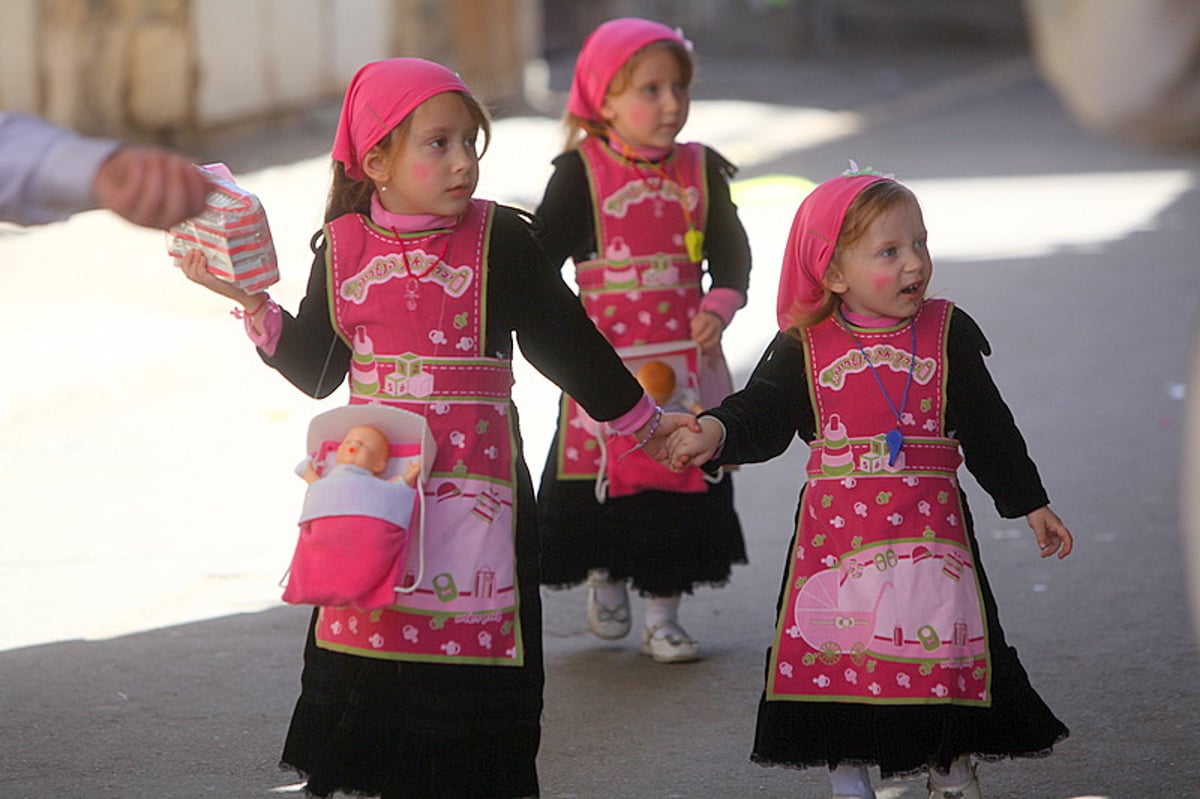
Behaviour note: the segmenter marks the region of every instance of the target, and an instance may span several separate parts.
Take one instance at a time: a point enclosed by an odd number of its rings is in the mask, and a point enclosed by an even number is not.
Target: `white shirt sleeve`
[[[29,115],[10,112],[0,112],[0,220],[26,225],[41,224],[65,219],[74,213],[96,208],[91,186],[99,166],[121,145],[116,141],[86,137]]]

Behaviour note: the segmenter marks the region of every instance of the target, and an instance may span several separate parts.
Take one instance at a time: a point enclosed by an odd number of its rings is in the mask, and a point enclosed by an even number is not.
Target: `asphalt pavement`
[[[989,364],[1029,442],[1057,510],[1077,536],[1077,552],[1065,562],[1042,562],[1022,520],[999,520],[987,498],[967,480],[983,553],[1008,633],[1037,687],[1073,731],[1050,758],[983,765],[979,771],[988,799],[1200,796],[1200,671],[1179,553],[1178,471],[1189,340],[1200,294],[1195,242],[1200,213],[1200,154],[1145,153],[1083,131],[1069,119],[1018,46],[832,53],[816,59],[703,62],[687,136],[714,146],[742,168],[734,191],[756,256],[749,303],[725,338],[738,383],[772,335],[775,281],[788,224],[808,181],[836,175],[850,159],[894,173],[914,188],[925,207],[938,294],[956,300],[980,322],[995,349]],[[280,605],[277,583],[289,558],[303,485],[293,474],[310,417],[345,400],[310,401],[261,365],[223,301],[190,285],[169,265],[163,237],[96,212],[39,229],[0,229],[0,356],[8,374],[0,388],[0,608],[0,796],[16,799],[299,796],[295,778],[276,769],[297,686],[307,610]],[[751,559],[724,589],[703,589],[683,604],[682,621],[705,648],[701,663],[663,667],[636,653],[636,641],[601,642],[584,631],[584,591],[543,592],[548,679],[540,769],[544,798],[825,797],[829,787],[820,772],[761,768],[748,761],[775,601],[805,456],[798,442],[784,456],[740,471],[735,484]],[[327,186],[331,109],[318,109],[277,129],[227,137],[204,146],[205,160],[225,160],[267,208],[284,272],[272,295],[294,309],[305,288],[308,237],[318,226]],[[552,114],[499,119],[478,194],[531,208],[537,203],[560,137]],[[516,393],[530,465],[536,476],[548,444],[557,390],[522,363]],[[880,799],[924,797],[920,779],[881,784]]]

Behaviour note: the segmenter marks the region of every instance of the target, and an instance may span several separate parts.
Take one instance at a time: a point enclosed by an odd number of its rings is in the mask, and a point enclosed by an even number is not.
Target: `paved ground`
[[[842,53],[817,61],[706,64],[687,134],[715,146],[743,167],[737,195],[757,258],[749,307],[728,334],[728,351],[742,380],[769,336],[779,253],[804,180],[840,172],[848,157],[897,173],[924,201],[940,289],[972,312],[993,340],[993,372],[1023,427],[1059,510],[1078,535],[1078,554],[1065,563],[1040,563],[1022,523],[998,520],[985,497],[972,493],[982,544],[1008,630],[1037,686],[1074,731],[1052,759],[983,768],[987,796],[1029,799],[1185,796],[1200,792],[1195,754],[1200,726],[1200,675],[1178,559],[1177,465],[1189,335],[1200,293],[1194,241],[1200,210],[1200,157],[1136,152],[1078,130],[1017,51],[974,46],[960,51],[912,48],[902,60]],[[63,225],[0,233],[0,358],[10,371],[0,390],[0,519],[4,526],[0,573],[0,796],[24,799],[296,795],[294,782],[276,770],[278,750],[297,688],[305,610],[279,606],[276,584],[289,557],[302,484],[292,475],[309,417],[341,401],[312,402],[261,367],[220,300],[185,283],[165,258],[163,236],[88,213]],[[803,456],[798,444],[776,462],[743,470],[737,488],[752,560],[723,591],[705,590],[684,605],[684,621],[706,647],[703,663],[664,669],[636,655],[633,643],[604,644],[584,634],[582,591],[546,594],[547,707],[540,769],[547,798],[827,796],[823,775],[755,767],[747,762],[772,612]],[[231,138],[211,148],[264,200],[286,274],[274,296],[295,308],[307,273],[306,240],[319,221],[327,177],[328,109],[267,137]],[[530,207],[536,203],[559,138],[553,119],[533,115],[499,122],[479,194]],[[517,385],[529,460],[537,472],[550,431],[555,391],[524,366]],[[883,799],[922,797],[918,780],[884,785]]]

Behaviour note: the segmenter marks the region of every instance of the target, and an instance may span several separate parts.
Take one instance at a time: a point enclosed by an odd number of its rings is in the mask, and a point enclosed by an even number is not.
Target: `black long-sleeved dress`
[[[884,778],[919,773],[932,764],[945,769],[956,756],[969,752],[984,760],[1047,754],[1069,732],[1031,686],[1015,650],[1007,644],[979,552],[972,519],[964,495],[961,503],[981,588],[993,667],[991,707],[985,708],[950,705],[894,705],[777,701],[760,700],[752,760],[765,765],[821,767],[842,762],[878,765]],[[1017,518],[1049,503],[1048,498],[1025,443],[983,360],[991,350],[981,330],[967,314],[956,307],[952,313],[947,345],[948,373],[946,407],[946,434],[959,439],[967,468],[990,496],[1002,518]],[[715,463],[758,463],[782,454],[796,435],[808,443],[818,437],[806,374],[803,345],[797,338],[780,332],[761,358],[746,387],[710,412],[726,426],[726,442]],[[785,594],[781,587],[777,610]]]
[[[741,527],[734,506],[732,478],[729,474],[702,494],[647,491],[597,502],[592,481],[560,480],[555,477],[558,457],[556,440],[549,452],[538,493],[543,549],[543,584],[558,588],[578,585],[586,579],[589,568],[606,568],[612,580],[631,578],[634,588],[648,596],[665,596],[688,592],[698,585],[720,585],[728,581],[733,564],[747,562]],[[581,154],[573,149],[555,158],[553,174],[537,212],[548,261],[557,271],[568,258],[581,260],[593,257],[596,249],[593,208],[586,171]],[[709,206],[705,234],[705,255],[712,287],[747,292],[751,262],[748,240],[730,195],[729,180],[735,169],[714,150],[705,149]]]
[[[535,759],[539,746],[543,682],[537,517],[531,479],[523,458],[515,407],[509,406],[517,439],[516,556],[525,665],[521,667],[423,664],[360,657],[317,648],[311,624],[305,648],[301,695],[294,710],[281,764],[307,776],[309,792],[324,797],[336,791],[394,797],[475,796],[498,797],[531,796],[538,792]],[[514,332],[527,360],[576,399],[597,419],[612,419],[632,409],[644,393],[581,309],[569,288],[548,265],[527,221],[515,209],[498,207],[492,225],[488,265],[485,351],[489,357],[511,358]],[[274,354],[262,358],[304,392],[317,397],[327,396],[341,384],[349,367],[351,351],[334,332],[329,315],[324,243],[317,246],[306,295],[295,316],[283,313],[283,330]],[[397,308],[396,324],[404,324],[404,310]]]

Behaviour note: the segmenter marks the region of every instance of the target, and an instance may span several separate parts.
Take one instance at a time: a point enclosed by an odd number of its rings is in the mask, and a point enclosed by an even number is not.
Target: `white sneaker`
[[[963,785],[952,788],[945,787],[939,788],[934,787],[932,782],[928,782],[929,794],[929,799],[983,799],[974,764],[970,768],[970,779]]]
[[[597,585],[607,581],[599,577],[589,576],[587,606],[586,613],[588,630],[598,637],[607,640],[618,640],[628,635],[631,629],[631,616],[628,592],[623,581],[621,584],[622,592],[622,602],[613,608],[598,602],[596,589]]]
[[[677,622],[667,622],[643,629],[641,652],[650,656],[658,663],[673,663],[692,662],[700,659],[699,646]],[[657,632],[666,630],[665,634],[659,636]]]

